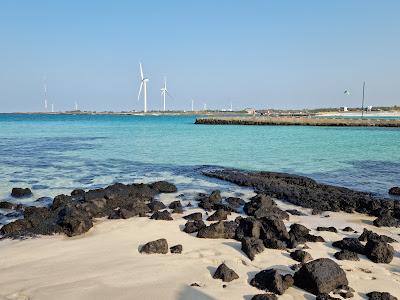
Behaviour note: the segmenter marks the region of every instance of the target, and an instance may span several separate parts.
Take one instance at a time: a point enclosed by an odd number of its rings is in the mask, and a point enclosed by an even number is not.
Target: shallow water
[[[201,176],[201,170],[204,166],[213,165],[259,170],[278,171],[306,175],[324,182],[370,192],[388,198],[387,190],[392,186],[400,184],[400,128],[320,127],[292,126],[226,126],[194,125],[195,116],[84,116],[50,115],[0,115],[0,200],[9,199],[12,186],[31,187],[35,197],[18,201],[29,202],[43,196],[53,197],[60,193],[67,193],[76,188],[86,188],[100,187],[114,182],[151,181],[158,179],[166,179],[176,182],[181,188],[190,189],[213,187],[216,181]]]

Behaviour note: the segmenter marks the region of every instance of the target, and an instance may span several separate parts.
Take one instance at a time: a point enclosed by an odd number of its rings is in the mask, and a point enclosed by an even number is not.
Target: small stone
[[[219,265],[213,276],[214,279],[220,279],[225,282],[229,282],[233,280],[238,279],[239,277],[236,272],[228,267],[223,263],[220,265]]]
[[[174,254],[180,254],[182,253],[183,247],[181,244],[180,244],[170,247],[170,252]]]

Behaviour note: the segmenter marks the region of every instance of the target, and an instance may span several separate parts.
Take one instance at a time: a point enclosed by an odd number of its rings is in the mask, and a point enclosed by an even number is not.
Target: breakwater
[[[393,120],[377,119],[361,119],[339,118],[320,118],[298,117],[264,117],[259,116],[255,117],[215,117],[197,118],[194,124],[219,125],[286,125],[309,126],[340,126],[369,127],[400,127],[400,119]]]

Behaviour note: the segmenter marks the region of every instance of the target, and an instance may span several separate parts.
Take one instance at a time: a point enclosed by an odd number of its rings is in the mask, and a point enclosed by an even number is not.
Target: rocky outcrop
[[[391,195],[400,195],[400,187],[396,187],[398,186],[394,187],[393,187],[389,189],[388,193]]]
[[[160,239],[153,241],[149,242],[142,246],[139,252],[141,253],[150,254],[167,254],[168,252],[168,244],[166,239]]]
[[[259,289],[274,293],[276,294],[283,295],[288,288],[293,285],[293,278],[290,274],[282,276],[277,270],[273,269],[269,269],[258,272],[255,276],[250,282],[251,285]]]
[[[159,193],[172,193],[177,192],[177,189],[175,185],[166,181],[157,181],[159,182],[155,182],[149,185],[150,187],[151,188]]]
[[[215,272],[213,276],[214,279],[220,279],[224,282],[230,282],[234,280],[239,278],[238,274],[233,270],[228,267],[227,267],[225,263],[221,263],[223,264],[219,265]]]
[[[364,228],[363,231],[363,232],[359,237],[358,239],[361,241],[371,241],[369,240],[382,241],[388,243],[392,243],[397,242],[397,241],[388,236],[384,235],[380,235]]]
[[[374,197],[368,193],[355,191],[345,188],[319,183],[308,177],[292,175],[284,173],[268,172],[249,172],[233,169],[215,169],[202,172],[208,176],[232,182],[241,186],[246,186],[254,188],[258,192],[267,196],[274,197],[303,207],[310,208],[316,211],[344,211],[350,213],[356,211],[362,213],[378,216],[378,219],[373,223],[377,226],[400,226],[399,220],[400,213],[395,213],[400,210],[400,206],[390,199],[383,199]],[[392,217],[386,218],[382,216],[382,212]],[[248,215],[254,215],[254,211],[252,213]]]
[[[29,197],[32,196],[32,193],[30,189],[28,188],[13,188],[11,194],[12,197],[17,198]]]
[[[202,228],[198,231],[197,237],[201,238],[220,239],[224,239],[234,238],[237,225],[235,222],[225,222],[219,221],[221,222],[218,222]]]
[[[294,284],[298,287],[303,289],[313,294],[318,295],[324,293],[329,293],[334,290],[343,286],[348,285],[348,281],[345,273],[339,266],[339,265],[332,260],[327,258],[319,258],[321,259],[314,260],[303,265],[294,275]]]
[[[130,218],[136,216],[146,216],[152,211],[156,211],[159,204],[152,206],[153,199],[160,191],[171,192],[175,189],[173,185],[162,182],[151,184],[131,184],[127,185],[118,183],[109,186],[105,188],[90,190],[86,192],[82,190],[73,190],[70,196],[66,195],[60,195],[56,196],[49,208],[43,207],[23,207],[23,213],[24,219],[15,221],[5,225],[0,229],[0,233],[3,237],[18,238],[26,236],[43,235],[49,235],[57,233],[64,233],[69,236],[74,236],[87,232],[93,225],[93,218],[106,217],[111,219],[126,218]],[[26,195],[27,191],[14,190],[16,195]]]

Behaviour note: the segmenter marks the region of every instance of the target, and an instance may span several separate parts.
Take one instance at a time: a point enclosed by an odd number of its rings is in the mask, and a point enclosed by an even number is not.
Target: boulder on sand
[[[354,252],[347,250],[341,250],[340,252],[336,252],[334,255],[335,258],[339,260],[343,260],[358,261],[360,260],[356,252]]]
[[[277,270],[273,269],[268,269],[260,272],[256,274],[254,278],[250,281],[250,285],[262,290],[268,291],[277,294],[282,295],[289,287],[293,285],[293,277],[289,274],[284,276],[280,274]]]
[[[196,220],[194,221],[189,221],[186,223],[184,228],[183,231],[187,233],[192,233],[197,232],[201,229],[207,226],[206,225],[203,220]]]
[[[263,252],[265,248],[262,240],[261,239],[246,237],[242,239],[241,244],[241,250],[252,260],[254,260],[256,254]]]
[[[317,231],[325,231],[337,233],[338,232],[336,228],[332,226],[328,227],[319,227],[321,226],[317,227]]]
[[[307,252],[302,250],[295,250],[295,251],[290,253],[290,257],[299,262],[304,263],[309,262],[307,261],[313,260],[312,256]]]
[[[167,254],[168,252],[168,244],[166,239],[162,238],[154,241],[149,242],[142,246],[139,252],[141,253],[152,254]]]
[[[397,298],[393,296],[389,293],[385,292],[380,292],[375,291],[368,293],[367,296],[369,300],[397,300]]]
[[[181,244],[180,244],[170,247],[170,252],[174,254],[180,254],[182,253],[183,247]]]
[[[227,267],[225,263],[221,263],[223,264],[219,265],[213,276],[214,279],[220,279],[224,282],[229,282],[231,281],[239,278],[238,274],[233,270],[228,267]]]
[[[19,198],[26,197],[30,197],[32,194],[31,190],[28,188],[13,188],[11,194],[12,197]]]
[[[328,258],[320,258],[307,263],[302,266],[294,275],[294,283],[296,286],[316,295],[324,293],[329,293],[334,290],[340,287],[348,285],[348,281],[345,273],[336,262]]]
[[[219,221],[226,220],[228,215],[231,214],[227,211],[222,209],[218,209],[216,212],[207,218],[207,221]]]
[[[347,250],[361,254],[365,254],[365,248],[363,244],[356,238],[343,238],[342,240],[336,241],[332,243],[332,246],[343,250]]]
[[[151,217],[151,219],[158,220],[169,220],[167,221],[173,220],[173,219],[170,214],[167,210],[163,210],[165,211],[156,211]]]
[[[372,261],[376,263],[390,263],[393,259],[394,252],[394,248],[386,242],[373,240],[369,240],[366,245],[365,248],[366,256]]]
[[[271,293],[267,293],[265,294],[259,294],[255,295],[250,299],[253,300],[276,300],[278,299],[276,295]]]
[[[222,221],[218,222],[202,228],[198,231],[197,237],[202,238],[219,239],[226,238],[226,239],[235,237],[234,236],[237,225],[234,221],[225,222]]]
[[[59,220],[58,218],[57,224],[62,227],[64,233],[69,236],[74,236],[82,234],[88,231],[93,225],[92,220],[88,214],[82,211],[75,208],[67,207],[60,211],[59,216]]]
[[[196,212],[188,215],[182,217],[187,220],[198,221],[202,220],[202,213],[200,212]]]

